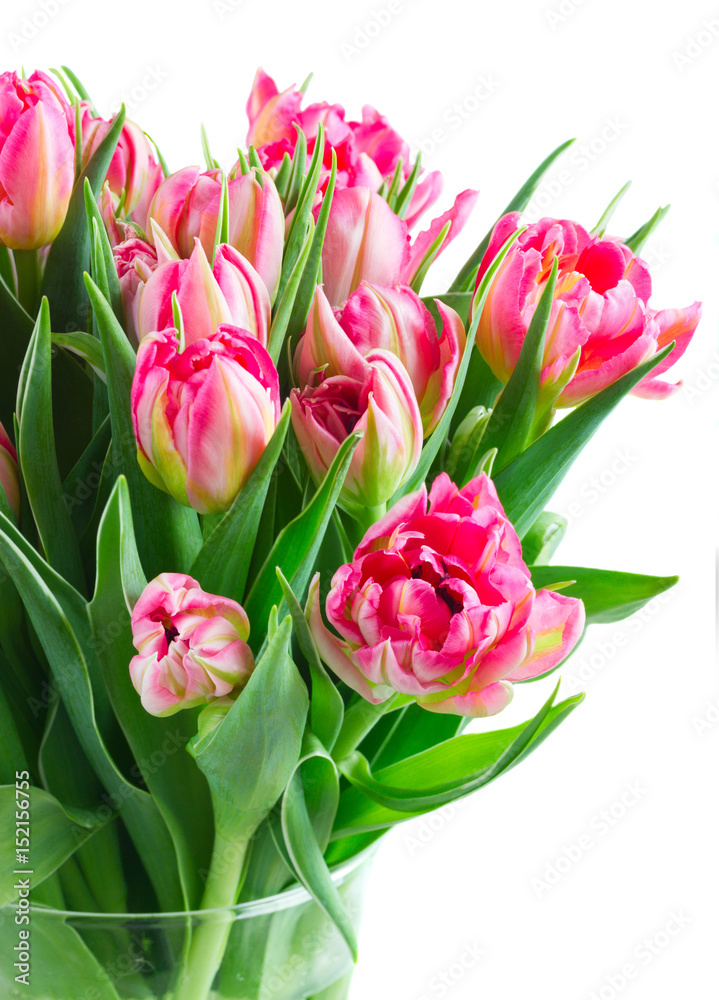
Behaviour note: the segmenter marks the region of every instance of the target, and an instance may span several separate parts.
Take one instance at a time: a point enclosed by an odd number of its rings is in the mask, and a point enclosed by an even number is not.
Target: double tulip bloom
[[[278,374],[267,352],[256,338],[236,327],[221,324],[213,335],[193,341],[180,352],[177,331],[171,328],[148,335],[140,344],[131,397],[133,424],[138,446],[138,461],[151,483],[201,513],[217,513],[229,508],[259,460],[279,421],[280,405]]]
[[[585,616],[581,601],[546,590],[536,591],[523,559],[519,539],[505,515],[491,481],[483,474],[459,490],[443,472],[435,481],[428,498],[425,488],[402,499],[367,532],[351,563],[340,567],[333,577],[325,614],[338,635],[326,627],[321,614],[318,575],[312,583],[309,602],[310,625],[321,656],[337,676],[368,701],[377,704],[400,692],[430,711],[480,717],[498,713],[512,700],[512,683],[535,678],[553,669],[570,654],[583,632]]]
[[[146,711],[154,716],[166,716],[222,698],[236,696],[246,684],[254,668],[254,660],[248,644],[249,623],[243,608],[233,600],[205,593],[194,578],[180,574],[164,573],[147,585],[134,607],[131,620],[134,645],[138,652],[129,665],[131,679]]]
[[[30,250],[39,248],[51,242],[59,232],[66,216],[75,177],[74,114],[55,81],[45,73],[35,72],[26,80],[11,72],[0,74],[0,243],[13,249]]]
[[[285,221],[281,201],[271,177],[254,169],[245,175],[235,176],[237,166],[230,172],[228,184],[229,218],[229,245],[236,249],[260,275],[274,302],[280,279],[285,231]],[[195,240],[199,240],[208,258],[213,257],[222,193],[222,178],[219,170],[202,172],[196,167],[188,167],[171,174],[158,188],[150,206],[148,220],[152,219],[163,232],[179,257],[189,259],[195,248]]]
[[[526,333],[554,262],[558,261],[558,277],[545,346],[540,398],[546,406],[569,407],[578,405],[651,357],[674,340],[676,348],[632,392],[646,398],[665,398],[680,388],[659,378],[683,354],[696,328],[702,310],[698,302],[684,309],[652,310],[648,305],[652,285],[647,265],[618,239],[593,237],[575,222],[544,218],[521,233],[505,257],[493,282],[478,325],[477,347],[497,378],[506,385],[518,360]],[[510,213],[497,223],[477,277],[478,284],[501,246],[519,226],[519,213]]]
[[[389,124],[386,118],[371,106],[362,107],[362,121],[346,121],[344,108],[340,104],[314,103],[303,109],[304,95],[294,86],[280,92],[274,80],[260,68],[256,75],[247,105],[247,112],[250,123],[247,144],[256,146],[262,162],[267,170],[279,169],[285,155],[293,156],[297,139],[297,126],[307,138],[308,151],[313,151],[320,123],[325,129],[325,147],[323,189],[327,182],[333,150],[337,159],[337,189],[362,187],[375,191],[391,180],[401,157],[403,178],[407,179],[411,170],[409,145]],[[442,193],[442,176],[435,170],[419,181],[406,212],[407,223],[411,228]]]
[[[20,490],[17,457],[17,453],[1,422],[0,425],[0,486],[11,509],[18,518],[20,510]]]

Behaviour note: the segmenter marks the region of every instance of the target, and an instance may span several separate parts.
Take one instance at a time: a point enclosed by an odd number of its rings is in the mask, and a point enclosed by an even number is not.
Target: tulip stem
[[[380,704],[374,704],[362,698],[350,706],[345,715],[344,720],[332,752],[333,759],[338,763],[347,758],[359,745],[372,729],[386,713],[402,706],[407,703],[408,699],[404,695],[396,694]]]
[[[355,517],[361,528],[363,534],[385,515],[387,507],[386,502],[376,506],[357,506]]]
[[[210,868],[201,905],[201,910],[218,911],[199,918],[199,922],[192,934],[192,940],[180,974],[172,1000],[207,1000],[224,955],[232,925],[232,914],[229,909],[235,905],[242,885],[248,846],[248,840],[238,842],[225,838],[218,832],[216,836]]]
[[[39,272],[37,250],[21,250],[15,249],[13,253],[17,278],[17,284],[18,300],[33,319],[37,310],[39,290]]]

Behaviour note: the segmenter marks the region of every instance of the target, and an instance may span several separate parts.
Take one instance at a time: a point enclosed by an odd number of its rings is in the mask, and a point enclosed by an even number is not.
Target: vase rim
[[[247,919],[292,908],[310,902],[313,897],[303,885],[295,885],[279,893],[227,907],[181,911],[138,913],[114,913],[68,910],[63,910],[36,904],[31,906],[31,911],[36,915],[61,917],[65,919],[88,920],[122,924],[131,921],[150,923],[165,923],[173,921],[202,920],[214,914],[231,914],[233,920]],[[355,855],[331,868],[333,883],[340,885],[375,854],[379,846],[376,841]]]

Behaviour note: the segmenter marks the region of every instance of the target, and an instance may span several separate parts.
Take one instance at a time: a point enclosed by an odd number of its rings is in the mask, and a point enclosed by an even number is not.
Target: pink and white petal
[[[505,676],[512,681],[521,681],[537,677],[553,669],[569,656],[581,637],[585,626],[585,610],[582,601],[562,594],[543,590],[537,593],[528,627],[534,634],[534,643],[532,651],[517,668]]]

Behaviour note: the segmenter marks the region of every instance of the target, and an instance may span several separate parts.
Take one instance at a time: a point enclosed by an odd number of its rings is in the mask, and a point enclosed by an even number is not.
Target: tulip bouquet
[[[549,155],[518,192],[445,292],[422,293],[432,263],[469,222],[478,193],[467,189],[429,225],[419,222],[440,196],[442,183],[373,107],[351,122],[340,105],[305,103],[304,88],[281,90],[260,70],[248,98],[248,143],[228,170],[215,161],[203,132],[204,165],[170,171],[150,137],[123,115],[104,120],[71,70],[0,75],[0,308],[4,360],[0,393],[0,723],[3,995],[73,1000],[346,997],[359,908],[347,888],[346,871],[391,827],[481,788],[533,752],[582,700],[551,695],[536,716],[511,729],[467,724],[501,712],[519,686],[559,668],[590,625],[625,618],[676,580],[550,563],[567,523],[546,507],[575,457],[625,394],[661,400],[678,388],[660,377],[684,351],[699,321],[700,306],[657,311],[650,305],[651,277],[640,252],[664,211],[624,239],[605,234],[618,195],[593,230],[560,218],[524,224],[520,213],[565,145]],[[301,920],[285,900],[304,901]],[[263,919],[235,919],[248,906]]]

